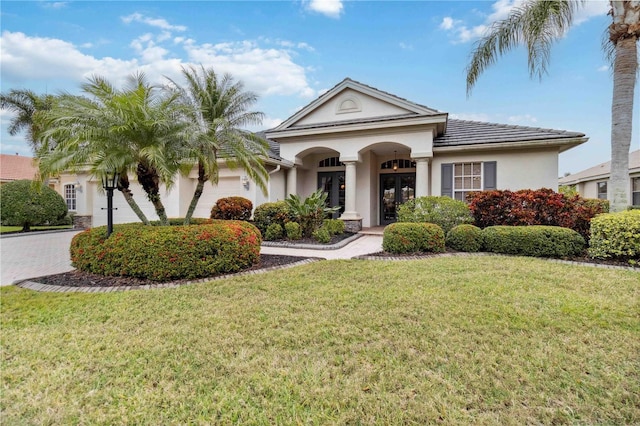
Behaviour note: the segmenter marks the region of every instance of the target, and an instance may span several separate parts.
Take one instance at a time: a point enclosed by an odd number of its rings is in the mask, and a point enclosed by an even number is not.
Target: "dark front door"
[[[397,221],[397,208],[402,204],[415,197],[415,173],[397,174],[380,174],[380,181],[381,203],[381,214],[380,225],[386,225]]]
[[[326,207],[332,207],[339,206],[341,209],[333,214],[333,218],[337,218],[344,212],[345,206],[345,171],[338,171],[336,172],[322,172],[318,173],[318,188],[320,188],[327,194]]]

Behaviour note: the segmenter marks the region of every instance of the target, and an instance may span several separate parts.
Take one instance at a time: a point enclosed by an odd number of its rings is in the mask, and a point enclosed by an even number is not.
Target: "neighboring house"
[[[444,195],[463,200],[466,192],[490,189],[558,188],[558,154],[587,141],[585,134],[565,131],[450,119],[447,114],[379,90],[347,78],[276,127],[263,133],[270,140],[271,151],[265,165],[269,171],[268,193],[264,195],[242,172],[222,168],[218,186],[206,185],[194,217],[208,217],[211,208],[218,198],[235,195],[250,199],[256,206],[268,201],[282,200],[289,194],[308,195],[321,187],[329,196],[330,205],[341,207],[340,217],[351,230],[391,223],[396,220],[397,205],[418,196]],[[60,193],[69,195],[75,192],[77,215],[93,215],[93,226],[106,224],[106,199],[96,179],[85,175],[62,175],[60,179]],[[174,187],[162,194],[169,217],[184,217],[196,183],[197,173],[196,169],[187,177],[179,177]],[[135,215],[116,191],[114,219],[116,223],[136,221]],[[135,198],[151,220],[156,214],[137,183],[133,188]]]
[[[592,198],[607,199],[608,183],[610,175],[611,161],[609,161],[576,173],[558,179],[560,185],[574,186],[579,194],[586,198]],[[640,206],[640,149],[629,153],[629,183],[630,205],[636,206]]]
[[[0,184],[2,184],[17,180],[35,180],[38,170],[33,158],[17,155],[0,154]]]

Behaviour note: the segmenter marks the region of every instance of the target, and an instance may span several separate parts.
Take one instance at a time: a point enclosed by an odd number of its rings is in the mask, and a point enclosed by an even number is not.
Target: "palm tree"
[[[253,133],[242,129],[243,126],[262,123],[263,113],[248,110],[257,100],[257,94],[243,90],[242,82],[235,82],[232,76],[225,74],[220,80],[213,69],[200,66],[199,70],[193,67],[181,69],[186,84],[183,86],[169,79],[172,88],[188,109],[188,120],[196,126],[187,141],[185,158],[187,162],[198,166],[198,176],[196,188],[186,214],[184,223],[188,225],[207,181],[217,185],[219,173],[219,159],[232,169],[240,168],[265,192],[268,173],[261,162],[267,156],[268,142]]]
[[[59,142],[54,148],[44,145],[38,152],[42,177],[66,170],[75,171],[88,168],[93,175],[102,176],[108,171],[117,170],[120,175],[118,187],[131,207],[144,224],[150,223],[135,201],[129,186],[129,173],[134,173],[154,207],[163,226],[169,224],[165,209],[160,196],[160,184],[170,188],[180,167],[182,139],[186,125],[175,95],[168,96],[158,88],[147,83],[144,74],[130,76],[127,86],[122,90],[117,90],[103,77],[93,77],[81,87],[86,96],[63,95],[51,110],[43,118],[44,136]]]
[[[611,145],[611,173],[608,197],[610,201],[611,211],[625,210],[629,202],[629,154],[631,142],[634,93],[638,67],[637,43],[640,36],[640,2],[628,0],[619,1],[610,0],[613,21],[608,30],[608,45],[613,61],[613,87]],[[519,45],[524,45],[528,51],[528,63],[530,75],[540,77],[545,74],[549,59],[551,44],[561,38],[572,24],[575,11],[583,5],[584,1],[559,0],[555,1],[539,0],[531,0],[518,7],[514,8],[508,17],[493,24],[485,36],[480,39],[474,49],[471,60],[467,68],[467,95],[471,91],[481,73],[502,55]]]
[[[26,139],[34,152],[38,149],[38,134],[40,130],[35,122],[35,117],[39,112],[48,110],[52,107],[55,97],[52,95],[39,95],[32,91],[27,89],[13,89],[5,94],[0,94],[0,109],[11,111],[15,114],[10,121],[8,132],[12,137],[22,131],[26,131]]]

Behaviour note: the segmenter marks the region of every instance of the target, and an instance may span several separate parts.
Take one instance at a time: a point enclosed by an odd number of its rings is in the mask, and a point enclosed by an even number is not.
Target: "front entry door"
[[[320,188],[327,194],[326,207],[332,207],[339,206],[341,209],[333,214],[333,218],[337,218],[344,212],[345,206],[345,171],[338,171],[336,172],[322,172],[318,173],[318,188]]]
[[[397,174],[380,174],[380,181],[381,203],[381,212],[380,225],[387,225],[397,221],[397,208],[402,204],[415,197],[415,183],[416,177],[415,173]]]

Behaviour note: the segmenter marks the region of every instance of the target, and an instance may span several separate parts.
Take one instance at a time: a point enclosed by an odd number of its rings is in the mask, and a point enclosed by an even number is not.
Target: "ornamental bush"
[[[213,223],[194,226],[146,226],[139,224],[114,225],[114,230],[110,238],[106,239],[106,226],[99,227],[87,230],[75,236],[71,242],[70,253],[73,266],[82,271],[111,276],[125,276],[160,281],[209,277],[224,273],[236,272],[249,267],[259,261],[261,239],[259,231],[252,225],[243,221],[214,221]]]
[[[232,220],[249,220],[253,209],[253,205],[251,201],[245,198],[237,196],[218,199],[212,208],[210,217],[213,219]]]
[[[391,253],[443,252],[445,251],[445,237],[443,229],[438,225],[431,223],[394,223],[385,227],[383,237],[383,247],[384,251]]]
[[[522,190],[514,192],[507,190],[486,191],[473,193],[468,196],[470,209],[475,221],[475,225],[483,228],[499,225],[515,226],[534,225],[544,225],[566,227],[574,230],[581,234],[587,240],[589,236],[589,222],[595,215],[608,211],[608,202],[604,200],[597,200],[585,199],[577,195],[573,196],[557,193],[550,189],[543,188],[536,190]]]
[[[254,212],[254,225],[265,235],[268,226],[274,223],[280,224],[281,227],[284,227],[286,223],[292,220],[292,216],[286,202],[282,201],[278,201],[276,202],[271,202],[262,204],[257,207]]]
[[[3,225],[23,226],[23,231],[29,231],[32,225],[42,225],[63,220],[67,214],[67,208],[65,200],[54,190],[43,184],[37,184],[29,180],[19,180],[0,185],[0,220]]]
[[[462,224],[453,228],[447,233],[445,242],[447,247],[449,247],[455,250],[466,252],[479,252],[482,248],[482,230],[474,225],[466,224]]]
[[[345,233],[345,222],[339,219],[325,219],[323,222],[322,228],[324,228],[328,231],[330,235],[339,235]]]
[[[627,260],[631,263],[635,263],[640,262],[640,210],[629,210],[621,212],[599,215],[592,219],[591,224],[591,232],[590,247],[588,252],[591,257],[598,258],[614,258],[622,260]]]
[[[285,224],[285,231],[287,239],[292,240],[300,240],[302,237],[302,230],[299,224],[295,222],[289,222]]]
[[[278,223],[273,223],[268,226],[264,235],[264,239],[268,241],[271,241],[281,239],[283,236],[283,230],[282,226]]]
[[[481,231],[485,251],[506,254],[540,257],[547,257],[560,258],[582,254],[586,246],[584,238],[577,232],[567,228],[552,226],[535,225],[531,226],[490,226]]]
[[[315,240],[322,244],[326,244],[330,242],[331,238],[331,234],[330,233],[326,228],[322,227],[313,231],[312,236]]]
[[[464,202],[444,196],[426,196],[410,200],[403,204],[398,209],[398,222],[407,222],[420,223],[424,222],[437,224],[442,228],[445,234],[455,226],[458,225],[473,222],[473,218],[468,207]]]

